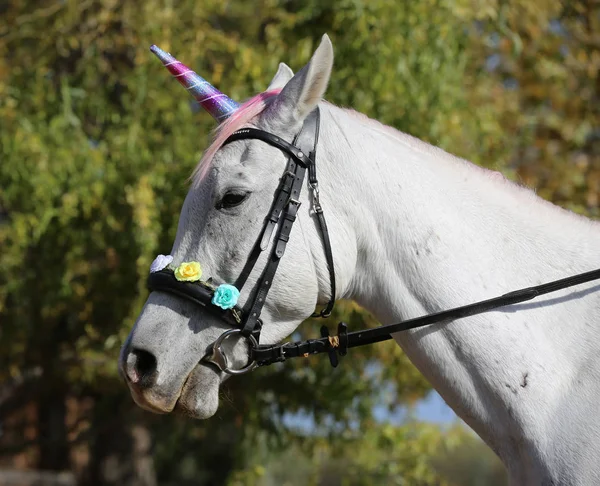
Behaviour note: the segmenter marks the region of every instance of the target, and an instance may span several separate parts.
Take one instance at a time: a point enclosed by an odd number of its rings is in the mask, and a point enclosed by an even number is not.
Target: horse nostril
[[[157,361],[154,355],[151,353],[142,349],[138,349],[134,348],[127,357],[126,371],[128,376],[132,383],[137,384],[142,387],[149,387],[155,382],[156,376]]]

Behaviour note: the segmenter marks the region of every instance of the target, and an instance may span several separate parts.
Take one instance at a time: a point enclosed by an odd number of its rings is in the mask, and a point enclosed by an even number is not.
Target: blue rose
[[[215,291],[211,302],[215,305],[220,307],[223,309],[230,309],[234,307],[237,303],[240,294],[239,290],[235,287],[231,285],[227,284],[221,284]]]

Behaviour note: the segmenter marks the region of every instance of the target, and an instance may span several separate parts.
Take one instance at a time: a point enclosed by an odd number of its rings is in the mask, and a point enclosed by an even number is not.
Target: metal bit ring
[[[235,375],[244,374],[253,370],[258,366],[255,360],[251,361],[247,365],[240,369],[235,369],[229,368],[227,357],[221,347],[222,343],[229,337],[236,334],[241,334],[241,329],[231,329],[226,331],[218,337],[216,341],[212,344],[211,348],[205,357],[200,361],[204,361],[212,363],[220,370],[228,374]],[[252,334],[246,337],[250,342],[252,349],[258,347],[258,343],[256,339]]]

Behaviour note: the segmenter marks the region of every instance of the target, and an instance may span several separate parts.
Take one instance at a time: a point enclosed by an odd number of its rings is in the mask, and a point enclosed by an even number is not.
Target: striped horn
[[[239,104],[221,92],[200,76],[188,67],[181,63],[170,54],[165,52],[155,45],[150,46],[151,52],[155,54],[169,71],[192,95],[208,113],[209,113],[219,122],[228,117],[239,108]]]

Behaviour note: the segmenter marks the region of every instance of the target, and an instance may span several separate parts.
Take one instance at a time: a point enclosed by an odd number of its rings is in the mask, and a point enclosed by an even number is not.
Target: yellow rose
[[[202,273],[201,265],[197,262],[183,262],[178,266],[174,272],[176,279],[180,281],[196,281],[200,280]]]

